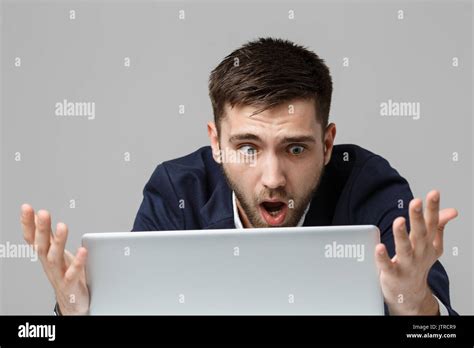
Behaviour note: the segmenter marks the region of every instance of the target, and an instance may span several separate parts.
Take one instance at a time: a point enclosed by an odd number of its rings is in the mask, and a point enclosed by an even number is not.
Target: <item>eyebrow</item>
[[[229,138],[229,142],[246,141],[251,141],[262,142],[261,138],[254,134],[250,133],[244,133],[242,134],[238,134],[234,135]],[[284,143],[290,143],[307,142],[311,142],[315,143],[316,141],[314,136],[308,135],[303,135],[299,136],[294,136],[284,137],[281,142]]]
[[[261,142],[261,138],[254,134],[250,133],[245,133],[243,134],[238,134],[234,135],[229,138],[229,142],[248,141],[254,141]]]
[[[315,143],[316,142],[315,137],[311,136],[307,135],[309,136],[297,136],[287,137],[283,138],[283,143],[290,143],[307,142],[311,142]]]

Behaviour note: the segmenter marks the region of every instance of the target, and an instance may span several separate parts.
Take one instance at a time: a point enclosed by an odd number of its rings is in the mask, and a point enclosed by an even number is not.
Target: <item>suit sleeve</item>
[[[356,224],[373,224],[379,227],[381,234],[381,241],[386,247],[391,258],[395,255],[395,246],[392,228],[393,220],[399,216],[405,217],[408,231],[410,231],[410,226],[408,208],[409,202],[414,198],[408,183],[385,159],[375,154],[367,160],[360,168],[357,177],[353,183],[351,198],[351,207],[349,211],[354,213],[349,219]],[[450,315],[458,315],[451,307],[449,291],[449,281],[447,273],[440,262],[436,261],[430,270],[428,276],[428,283],[433,293],[446,307]],[[388,309],[385,305],[385,313],[388,314]]]
[[[157,167],[143,189],[143,198],[135,219],[133,226],[132,231],[147,231],[170,230],[183,229],[182,218],[182,212],[179,208],[179,202],[165,166],[160,163]]]

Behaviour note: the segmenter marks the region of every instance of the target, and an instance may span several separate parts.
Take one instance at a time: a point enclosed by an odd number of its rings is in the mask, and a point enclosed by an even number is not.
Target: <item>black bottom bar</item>
[[[335,316],[92,316],[70,317],[38,316],[0,316],[0,344],[1,348],[28,345],[41,346],[77,344],[131,344],[135,346],[151,344],[284,344],[293,346],[297,344],[351,344],[371,344],[384,345],[388,344],[429,345],[462,345],[472,347],[474,343],[474,316],[443,317]]]

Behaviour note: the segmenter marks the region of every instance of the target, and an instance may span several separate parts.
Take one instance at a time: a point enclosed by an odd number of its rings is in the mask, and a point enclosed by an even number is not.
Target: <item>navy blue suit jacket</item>
[[[346,144],[334,146],[331,160],[327,165],[318,190],[311,201],[310,207],[304,221],[304,226],[348,225],[372,224],[379,227],[381,234],[381,242],[385,244],[391,258],[395,253],[394,240],[392,232],[392,223],[397,216],[405,216],[409,231],[408,205],[413,196],[407,181],[382,157],[356,145]],[[168,161],[157,166],[143,190],[143,199],[135,219],[132,231],[235,228],[232,205],[232,192],[226,182],[219,165],[213,160],[211,147],[205,146],[186,156]],[[447,308],[450,315],[458,315],[450,306],[449,283],[447,272],[438,260],[429,271],[428,282],[433,292]],[[388,314],[387,305],[384,312]]]

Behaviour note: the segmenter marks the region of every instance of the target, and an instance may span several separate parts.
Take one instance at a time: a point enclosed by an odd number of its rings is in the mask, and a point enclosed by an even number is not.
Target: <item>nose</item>
[[[286,183],[286,177],[285,177],[281,162],[275,154],[269,154],[263,164],[262,173],[262,182],[263,186],[269,189],[276,189],[280,187],[284,187]]]

